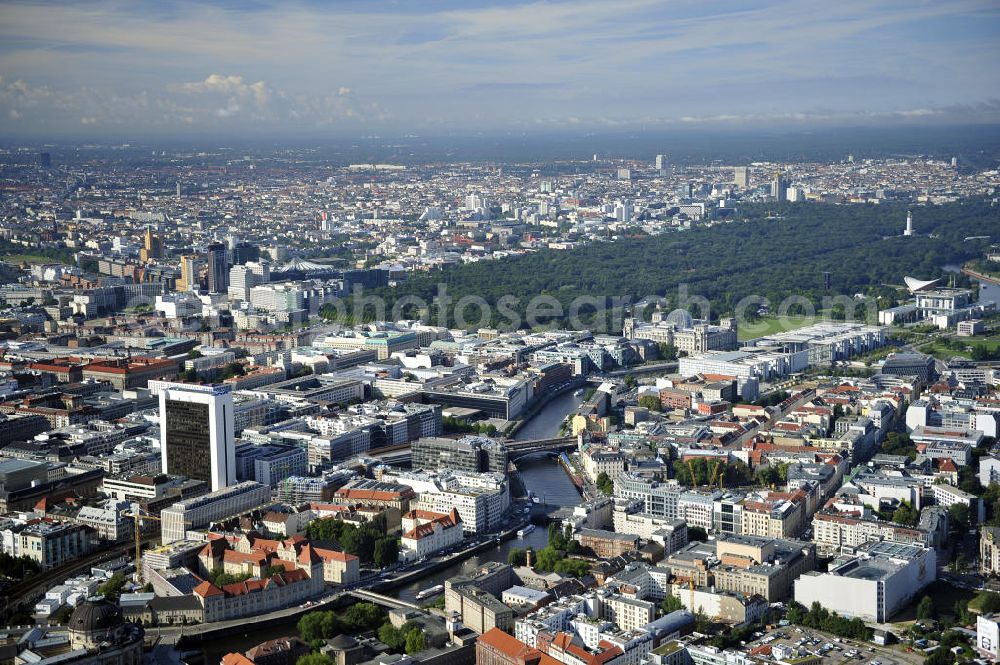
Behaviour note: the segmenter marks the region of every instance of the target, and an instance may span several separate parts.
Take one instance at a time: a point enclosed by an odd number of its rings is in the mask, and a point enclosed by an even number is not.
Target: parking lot
[[[786,626],[768,632],[747,645],[750,649],[763,645],[767,645],[774,649],[798,650],[798,656],[817,655],[821,657],[823,665],[917,665],[923,662],[923,654],[906,652],[901,647],[883,647],[872,644],[841,638],[812,629],[793,626]],[[784,658],[795,658],[789,655]]]

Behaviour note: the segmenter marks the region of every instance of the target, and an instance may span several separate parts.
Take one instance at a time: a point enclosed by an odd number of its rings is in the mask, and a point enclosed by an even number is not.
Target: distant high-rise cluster
[[[143,263],[147,263],[153,259],[158,259],[163,258],[164,254],[163,249],[163,242],[161,237],[153,232],[152,229],[147,227],[144,237],[144,245],[140,252],[140,259]]]

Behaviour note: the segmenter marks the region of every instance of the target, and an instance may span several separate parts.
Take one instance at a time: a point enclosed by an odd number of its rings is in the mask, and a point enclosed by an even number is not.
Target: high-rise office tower
[[[228,286],[228,275],[227,250],[225,244],[219,243],[213,243],[207,247],[208,265],[208,289],[210,293],[226,293]]]
[[[655,159],[655,168],[660,172],[664,171],[668,167],[668,163],[666,155],[658,154]]]
[[[253,287],[270,282],[270,264],[265,261],[260,263],[249,262],[243,265],[234,265],[229,274],[230,283],[228,289],[229,299],[250,302],[250,291]]]
[[[47,168],[51,167],[51,157],[50,153],[46,152],[42,152],[38,154],[38,163],[40,167]]]
[[[182,188],[181,184],[178,180],[176,183],[176,197],[179,198],[182,196]]]
[[[188,254],[180,257],[181,278],[175,287],[180,291],[195,291],[199,290],[199,281],[198,268],[202,258],[196,254]]]
[[[913,223],[912,218],[912,211],[907,211],[906,225],[903,236],[909,237],[914,235]]]
[[[242,265],[251,262],[256,262],[260,260],[260,249],[257,245],[247,242],[238,242],[232,250],[232,254],[233,264],[238,265]]]
[[[787,182],[780,171],[776,171],[771,184],[771,195],[775,200],[780,201],[785,199],[785,191],[787,188]]]
[[[233,399],[230,386],[224,385],[205,386],[179,383],[172,383],[161,389],[159,405],[162,468],[164,473],[176,474],[208,482],[213,492],[236,483]]]
[[[614,209],[614,213],[616,220],[625,223],[630,223],[632,218],[632,206],[631,201],[625,200],[620,203],[616,204]]]
[[[743,166],[738,166],[734,168],[734,184],[739,187],[746,188],[749,186],[749,167]]]
[[[140,253],[140,258],[143,262],[147,262],[155,258],[162,258],[163,254],[163,246],[162,239],[156,234],[154,234],[151,228],[147,227],[144,237],[144,246]]]

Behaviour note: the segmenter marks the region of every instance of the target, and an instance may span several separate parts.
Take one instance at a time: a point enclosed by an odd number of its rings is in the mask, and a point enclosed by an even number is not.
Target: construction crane
[[[723,466],[722,460],[716,460],[712,469],[710,478],[708,483],[709,487],[714,487],[717,479],[719,483],[719,488],[721,491],[724,478],[724,473],[719,473]]]
[[[692,463],[693,459],[688,459],[684,461],[686,465],[689,470],[691,477],[692,487],[697,487],[698,483],[697,482],[697,477]]]
[[[141,546],[142,542],[141,533],[141,524],[142,520],[150,520],[160,522],[161,518],[148,514],[143,514],[142,510],[137,508],[135,512],[125,515],[132,518],[134,522],[135,566],[137,582],[141,584],[143,581],[141,562]],[[185,525],[191,524],[190,520],[184,520]]]
[[[143,578],[141,564],[141,545],[142,541],[141,534],[141,520],[163,521],[159,518],[148,514],[142,514],[141,510],[136,509],[136,511],[127,515],[133,519],[134,523],[134,533],[135,555],[134,560],[135,564],[136,578],[139,584],[143,583]]]

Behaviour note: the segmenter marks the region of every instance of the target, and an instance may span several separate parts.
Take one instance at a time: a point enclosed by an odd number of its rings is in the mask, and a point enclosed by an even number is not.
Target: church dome
[[[72,631],[90,633],[98,631],[105,631],[120,626],[123,622],[122,612],[119,606],[103,598],[90,598],[78,604],[71,616],[67,627]]]

